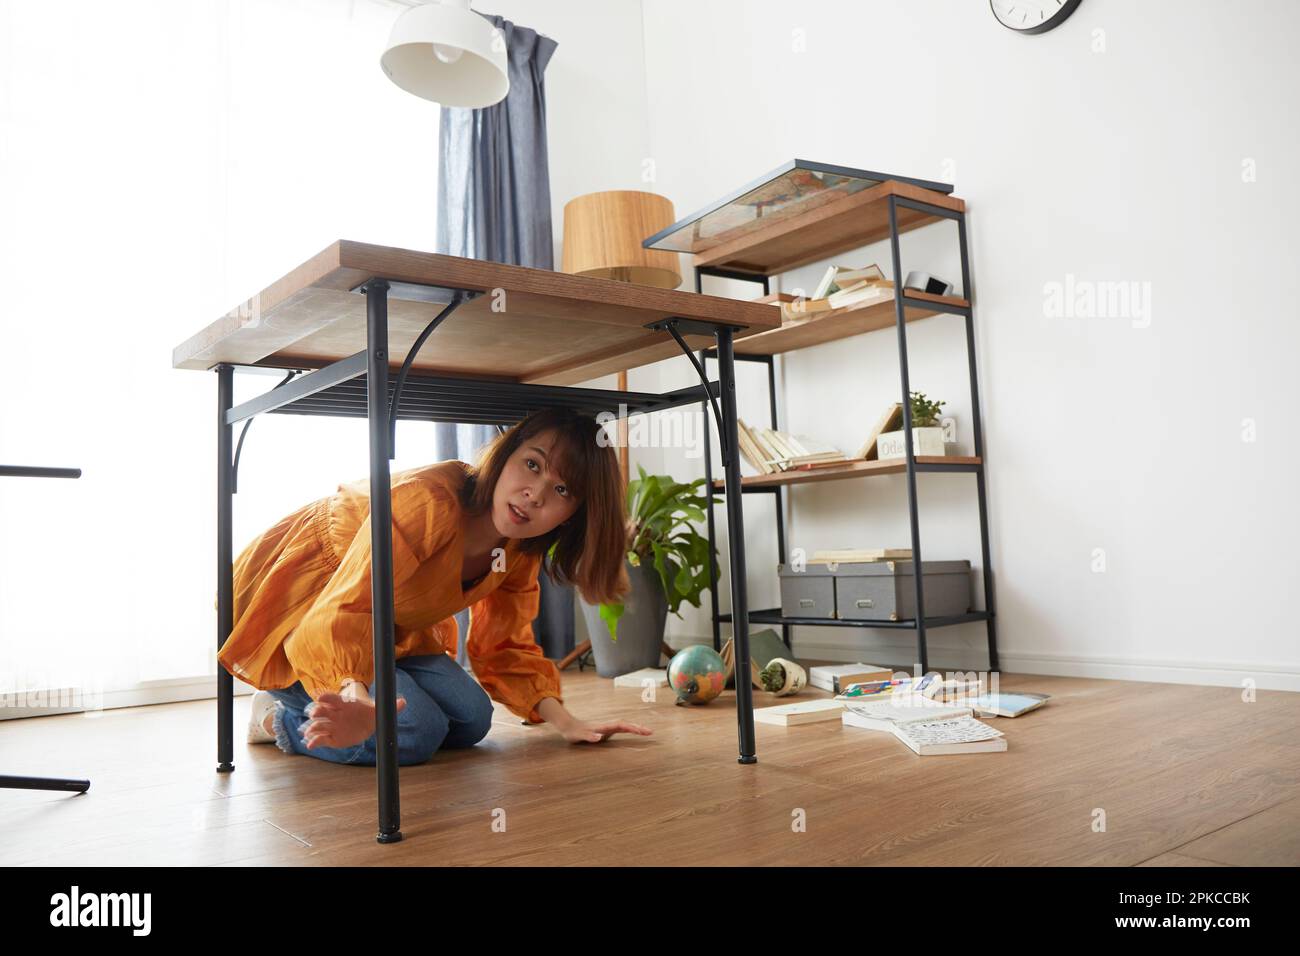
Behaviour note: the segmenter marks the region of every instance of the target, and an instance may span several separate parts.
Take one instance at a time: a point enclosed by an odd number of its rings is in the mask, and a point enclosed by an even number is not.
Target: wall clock
[[[1027,35],[1045,33],[1065,21],[1079,5],[1080,0],[990,0],[990,7],[996,19],[1006,27],[1015,32]]]

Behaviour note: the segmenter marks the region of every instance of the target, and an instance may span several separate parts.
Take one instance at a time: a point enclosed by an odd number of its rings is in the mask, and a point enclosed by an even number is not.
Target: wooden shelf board
[[[781,328],[767,330],[733,342],[736,354],[771,355],[812,346],[894,326],[897,322],[893,294],[878,301],[814,314],[807,318],[786,320]],[[965,308],[970,306],[968,300],[954,296],[941,296],[910,290],[906,292],[907,298],[930,301]],[[938,310],[905,304],[905,320],[911,322],[941,314]],[[778,302],[771,307],[780,308]]]
[[[904,459],[889,459],[884,461],[872,460],[857,460],[847,464],[810,469],[781,472],[768,475],[745,476],[741,478],[742,488],[800,484],[804,483],[902,473],[906,471]],[[914,459],[918,465],[934,464],[975,466],[982,463],[982,458],[971,456],[918,456]],[[714,489],[722,490],[724,485],[723,479],[713,479]]]
[[[965,203],[961,199],[901,182],[890,180],[839,201],[823,205],[796,216],[767,223],[758,220],[732,231],[731,236],[693,257],[693,264],[763,275],[773,275],[888,238],[888,196],[893,195],[916,200],[954,211],[965,212]],[[942,220],[934,215],[899,206],[897,212],[899,234]]]

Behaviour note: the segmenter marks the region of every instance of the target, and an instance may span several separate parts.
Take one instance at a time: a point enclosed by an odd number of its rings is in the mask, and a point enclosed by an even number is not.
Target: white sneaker
[[[264,743],[272,743],[276,740],[275,733],[266,731],[265,722],[268,715],[273,713],[278,704],[277,700],[266,690],[257,690],[253,695],[250,708],[250,717],[247,735],[247,742],[251,744]]]

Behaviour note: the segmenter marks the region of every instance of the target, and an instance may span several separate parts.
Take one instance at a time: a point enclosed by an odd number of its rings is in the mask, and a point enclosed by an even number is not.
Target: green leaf
[[[617,627],[618,621],[624,613],[624,606],[622,603],[610,604],[603,603],[598,606],[598,613],[609,629],[612,641],[617,641]]]

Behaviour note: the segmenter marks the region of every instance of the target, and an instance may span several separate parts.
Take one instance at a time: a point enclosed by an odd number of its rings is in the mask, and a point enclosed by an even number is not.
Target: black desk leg
[[[748,618],[741,479],[739,463],[732,328],[719,326],[715,330],[718,357],[721,406],[721,426],[725,431],[722,444],[726,451],[724,467],[732,599],[732,627],[735,655],[735,679],[739,741],[739,764],[756,764],[748,624]]]
[[[375,682],[377,771],[379,811],[378,843],[393,843],[402,840],[396,732],[396,687],[391,495],[389,460],[390,442],[388,380],[389,376],[387,302],[389,283],[375,278],[366,284],[368,369],[367,378],[370,472],[370,513],[372,556],[372,604]]]
[[[223,646],[233,629],[233,546],[232,427],[226,420],[233,403],[233,384],[234,366],[220,363],[216,369],[218,377],[217,504],[217,650]],[[218,760],[217,773],[233,772],[233,676],[218,663],[217,672],[217,734]]]

